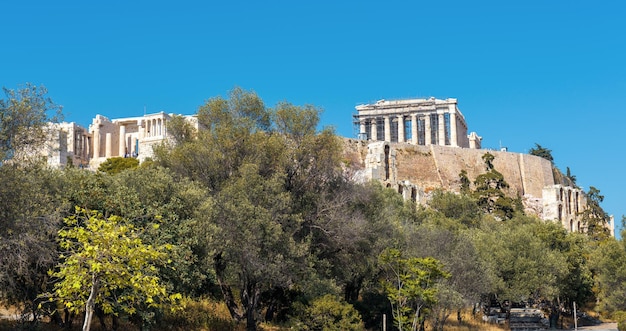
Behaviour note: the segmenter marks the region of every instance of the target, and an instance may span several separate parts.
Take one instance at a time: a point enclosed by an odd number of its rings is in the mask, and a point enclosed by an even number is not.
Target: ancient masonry
[[[354,179],[362,181],[377,180],[400,193],[406,198],[422,204],[432,190],[439,188],[455,192],[460,190],[459,173],[464,169],[472,181],[485,170],[482,156],[487,152],[481,149],[481,137],[474,132],[469,133],[465,118],[458,107],[456,99],[431,99],[381,100],[373,104],[357,106],[353,121],[359,129],[358,139],[345,139],[345,154],[355,170]],[[153,146],[168,140],[167,124],[174,115],[160,112],[142,116],[115,119],[111,120],[101,115],[96,115],[88,129],[73,123],[50,124],[49,145],[41,152],[52,167],[63,167],[70,163],[77,167],[95,169],[109,157],[135,157],[142,161],[153,155]],[[488,151],[495,156],[494,165],[504,176],[510,186],[508,194],[522,197],[527,212],[536,215],[545,220],[559,220],[568,231],[586,231],[579,213],[586,208],[586,198],[583,190],[571,186],[552,166],[550,161],[535,156],[504,151]],[[184,116],[197,130],[198,122],[196,116]],[[612,220],[608,225],[613,235],[614,225]]]
[[[586,196],[581,189],[574,187],[554,169],[551,162],[536,156],[505,151],[486,151],[480,149],[481,138],[474,131],[468,135],[465,119],[458,108],[456,99],[440,100],[432,98],[389,101],[382,100],[373,104],[357,106],[353,122],[359,127],[358,140],[348,139],[344,142],[346,158],[356,168],[355,178],[362,181],[379,180],[387,187],[394,189],[405,198],[422,204],[433,190],[440,189],[456,192],[460,191],[459,172],[466,170],[471,181],[486,170],[482,156],[487,152],[495,156],[494,165],[510,185],[507,194],[521,197],[527,213],[536,215],[545,220],[557,220],[569,231],[586,231],[579,212],[586,208]],[[610,224],[606,224],[614,234],[614,225],[612,219]]]
[[[97,169],[99,165],[107,159],[113,157],[135,157],[141,161],[153,156],[153,147],[169,139],[167,132],[167,122],[175,115],[162,112],[141,116],[115,119],[111,120],[101,115],[96,115],[88,129],[83,128],[75,123],[50,124],[50,145],[46,149],[44,153],[49,165],[55,167],[63,167],[70,163],[77,167]],[[196,116],[182,116],[197,129],[198,123]]]

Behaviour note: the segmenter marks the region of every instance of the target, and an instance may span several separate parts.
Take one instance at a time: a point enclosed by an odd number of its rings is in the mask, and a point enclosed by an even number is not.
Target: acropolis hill
[[[344,138],[344,153],[347,169],[354,180],[362,182],[376,180],[402,194],[404,198],[423,204],[435,188],[459,193],[461,185],[459,174],[464,170],[472,183],[477,176],[485,172],[485,164],[482,158],[487,152],[495,156],[493,163],[509,185],[506,193],[510,196],[521,197],[526,211],[545,220],[557,220],[569,231],[587,231],[579,213],[587,207],[587,200],[584,192],[570,182],[548,160],[532,155],[502,151],[481,150],[481,137],[475,132],[468,133],[468,126],[456,99],[429,99],[381,100],[371,104],[357,106],[353,124],[360,129],[357,138]],[[174,114],[159,113],[112,120],[97,114],[88,130],[73,123],[64,123],[53,125],[50,147],[45,153],[49,164],[60,168],[70,162],[76,166],[97,169],[99,164],[112,157],[134,157],[143,160],[152,156],[152,147],[169,138],[166,126]],[[184,116],[187,120],[198,130],[196,116]],[[611,224],[606,225],[614,233],[614,223],[611,217]]]
[[[346,162],[353,173],[353,178],[358,181],[378,180],[386,186],[395,190],[405,198],[421,204],[435,188],[459,193],[461,186],[459,173],[464,170],[472,183],[477,176],[485,172],[485,163],[482,156],[487,152],[495,156],[494,167],[502,174],[509,185],[506,194],[521,198],[527,213],[535,215],[545,220],[558,220],[568,231],[586,231],[580,214],[587,206],[585,193],[574,185],[553,166],[552,162],[541,157],[525,154],[481,149],[481,137],[474,132],[468,133],[465,118],[458,108],[456,99],[431,99],[381,100],[373,104],[357,106],[353,121],[359,128],[358,139],[346,139],[344,150]],[[614,224],[611,217],[611,224],[606,224],[614,235]]]

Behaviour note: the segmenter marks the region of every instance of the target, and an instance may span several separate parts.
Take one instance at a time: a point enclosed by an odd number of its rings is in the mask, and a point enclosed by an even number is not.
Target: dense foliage
[[[198,111],[199,131],[176,116],[167,128],[173,139],[155,150],[155,159],[137,166],[123,159],[111,160],[98,172],[69,168],[57,171],[39,163],[3,162],[0,171],[0,302],[22,309],[25,322],[35,323],[45,314],[57,323],[69,325],[85,312],[96,314],[101,322],[171,329],[174,325],[208,329],[234,329],[238,325],[254,331],[263,323],[321,330],[378,329],[383,316],[393,317],[397,329],[423,329],[425,324],[442,331],[450,315],[492,301],[541,306],[553,314],[589,303],[605,314],[624,310],[626,245],[607,235],[600,225],[608,217],[600,207],[603,198],[595,187],[589,191],[591,207],[585,215],[591,236],[568,232],[559,224],[524,215],[519,200],[505,195],[507,184],[493,165],[493,155],[485,153],[485,171],[472,182],[461,172],[462,194],[433,191],[427,206],[418,206],[376,183],[356,183],[347,178],[340,139],[329,128],[318,130],[320,110],[313,106],[298,106],[283,102],[269,109],[255,93],[237,88],[227,97],[210,98]],[[29,147],[32,142],[12,138],[2,151],[5,161],[16,150]],[[20,128],[21,123],[7,123],[10,107],[23,106],[10,98],[2,102],[2,126]],[[31,109],[37,113],[53,104],[49,101]],[[41,94],[32,88],[18,100],[28,104],[28,93]],[[48,120],[33,113],[39,126]],[[170,311],[180,303],[185,311]]]

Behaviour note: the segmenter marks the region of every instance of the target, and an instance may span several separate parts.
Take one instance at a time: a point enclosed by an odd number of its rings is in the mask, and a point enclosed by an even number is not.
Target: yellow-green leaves
[[[158,307],[165,303],[174,303],[181,298],[176,295],[167,295],[165,286],[161,284],[158,274],[159,269],[157,264],[168,260],[166,251],[172,249],[172,245],[155,246],[144,243],[138,235],[141,231],[118,216],[105,217],[96,211],[88,211],[78,208],[75,214],[65,219],[66,228],[58,232],[61,248],[67,251],[63,256],[64,260],[58,267],[58,271],[51,273],[60,280],[55,284],[52,296],[62,301],[64,306],[75,313],[84,309],[91,292],[96,291],[94,302],[102,307],[108,313],[126,312],[132,314],[136,312],[138,306]]]

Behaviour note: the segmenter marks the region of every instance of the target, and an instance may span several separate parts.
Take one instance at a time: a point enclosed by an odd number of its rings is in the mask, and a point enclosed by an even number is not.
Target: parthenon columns
[[[431,129],[431,119],[430,114],[426,114],[425,119],[425,145],[431,145],[432,143],[431,138],[432,134]]]
[[[471,144],[467,135],[467,125],[464,117],[458,108],[456,99],[450,98],[444,100],[432,98],[425,99],[380,100],[375,103],[356,106],[358,114],[353,115],[355,124],[359,129],[359,134],[368,133],[367,138],[373,141],[382,140],[390,142],[406,143],[425,145],[436,145],[469,148]],[[409,126],[407,120],[411,122]]]
[[[377,139],[377,118],[373,118],[370,122],[371,132],[371,137],[370,137],[372,141],[376,141]]]
[[[457,135],[456,113],[457,112],[454,111],[450,112],[450,145],[457,147],[458,146]]]
[[[398,120],[398,142],[404,142],[405,134],[404,120],[404,116],[403,115],[399,115],[397,116]]]
[[[386,141],[390,142],[391,140],[391,121],[389,116],[385,116],[384,119],[384,141]]]
[[[418,138],[418,122],[417,124],[418,119],[416,114],[411,114],[411,131],[412,143],[416,145],[417,145],[419,141]]]

